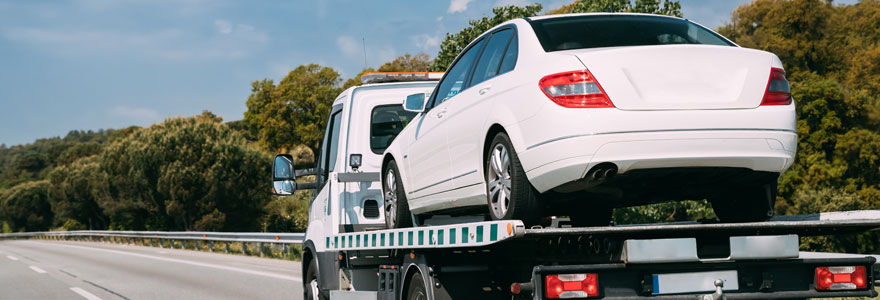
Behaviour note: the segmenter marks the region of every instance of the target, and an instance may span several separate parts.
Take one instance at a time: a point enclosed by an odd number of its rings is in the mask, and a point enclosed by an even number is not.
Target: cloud
[[[215,20],[214,23],[215,28],[219,33],[224,34],[229,34],[233,32],[233,24],[228,21],[220,19],[221,20]]]
[[[468,3],[472,0],[451,0],[450,5],[448,11],[448,13],[454,13],[463,12],[467,10],[467,7]]]
[[[133,124],[143,126],[149,125],[161,121],[159,114],[156,110],[145,108],[140,108],[124,106],[117,106],[107,110],[107,115],[112,118],[128,120],[132,122]]]
[[[410,38],[410,42],[418,47],[423,51],[431,50],[431,49],[440,45],[440,36],[438,35],[431,36],[427,34],[419,34],[421,35],[411,36]]]
[[[213,24],[217,34],[206,34],[193,30],[186,30],[178,28],[169,28],[146,32],[127,32],[109,29],[98,30],[63,28],[12,28],[1,33],[9,40],[22,43],[62,56],[105,56],[110,54],[141,58],[153,58],[175,60],[202,59],[235,59],[248,56],[268,44],[269,38],[267,34],[257,31],[253,26],[242,24],[234,24],[225,20],[216,20]]]
[[[336,43],[340,51],[346,56],[350,58],[356,58],[362,54],[362,45],[354,38],[350,36],[341,36],[337,38]]]

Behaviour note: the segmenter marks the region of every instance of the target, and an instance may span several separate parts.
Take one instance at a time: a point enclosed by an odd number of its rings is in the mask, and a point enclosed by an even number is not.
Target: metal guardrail
[[[243,253],[248,254],[248,243],[259,245],[261,255],[265,244],[281,245],[286,255],[290,244],[302,244],[304,239],[304,233],[261,233],[239,232],[180,232],[158,231],[113,231],[85,230],[83,231],[56,231],[13,233],[0,234],[0,240],[7,239],[38,239],[91,241],[121,243],[134,243],[147,244],[154,247],[164,247],[166,240],[171,248],[176,248],[176,244],[180,240],[181,247],[186,249],[186,241],[194,241],[195,249],[201,249],[201,242],[207,242],[209,251],[213,251],[215,242],[225,243],[225,251],[230,253],[230,243],[241,243]]]

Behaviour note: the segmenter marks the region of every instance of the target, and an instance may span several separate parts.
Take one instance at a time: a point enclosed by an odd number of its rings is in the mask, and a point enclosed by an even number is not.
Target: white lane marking
[[[30,270],[31,269],[36,272],[42,274],[47,273],[46,271],[36,266],[30,266]]]
[[[137,257],[184,264],[230,271],[279,279],[298,282],[302,282],[301,278],[275,273],[252,270],[234,267],[198,262],[189,261],[185,260],[163,257],[114,250],[62,244],[54,244],[54,245],[81,249],[106,252]]]
[[[5,256],[9,259],[14,261],[18,261],[19,259],[13,256],[9,255],[7,256]]]
[[[168,252],[164,251],[160,251],[157,253],[162,254],[168,254]]]
[[[89,300],[102,300],[102,299],[89,292],[82,289],[78,287],[71,287],[70,290]]]

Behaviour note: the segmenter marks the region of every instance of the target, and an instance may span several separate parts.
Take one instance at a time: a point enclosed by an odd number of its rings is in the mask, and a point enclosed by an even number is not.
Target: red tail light
[[[614,106],[601,86],[595,78],[587,69],[583,70],[573,71],[554,74],[543,77],[539,82],[539,86],[544,93],[554,102],[561,106],[571,108],[612,108]]]
[[[771,68],[771,71],[766,91],[763,99],[761,105],[787,105],[791,104],[792,100],[790,89],[789,81],[785,78],[785,74],[784,70],[777,68]]]
[[[572,298],[597,297],[599,295],[598,288],[598,278],[597,274],[591,273],[586,274],[569,274],[545,275],[545,296],[549,299]]]
[[[816,268],[816,290],[824,291],[835,290],[846,290],[867,289],[867,277],[866,268],[863,266],[838,266],[836,267],[820,267]]]

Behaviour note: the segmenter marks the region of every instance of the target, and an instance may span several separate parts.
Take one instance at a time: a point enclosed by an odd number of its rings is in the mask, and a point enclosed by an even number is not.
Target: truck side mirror
[[[403,105],[404,110],[419,113],[424,111],[425,101],[427,94],[423,93],[415,94],[410,95],[404,100]]]
[[[288,154],[280,154],[275,157],[273,164],[273,194],[282,196],[291,195],[296,191],[295,171],[292,156]]]

